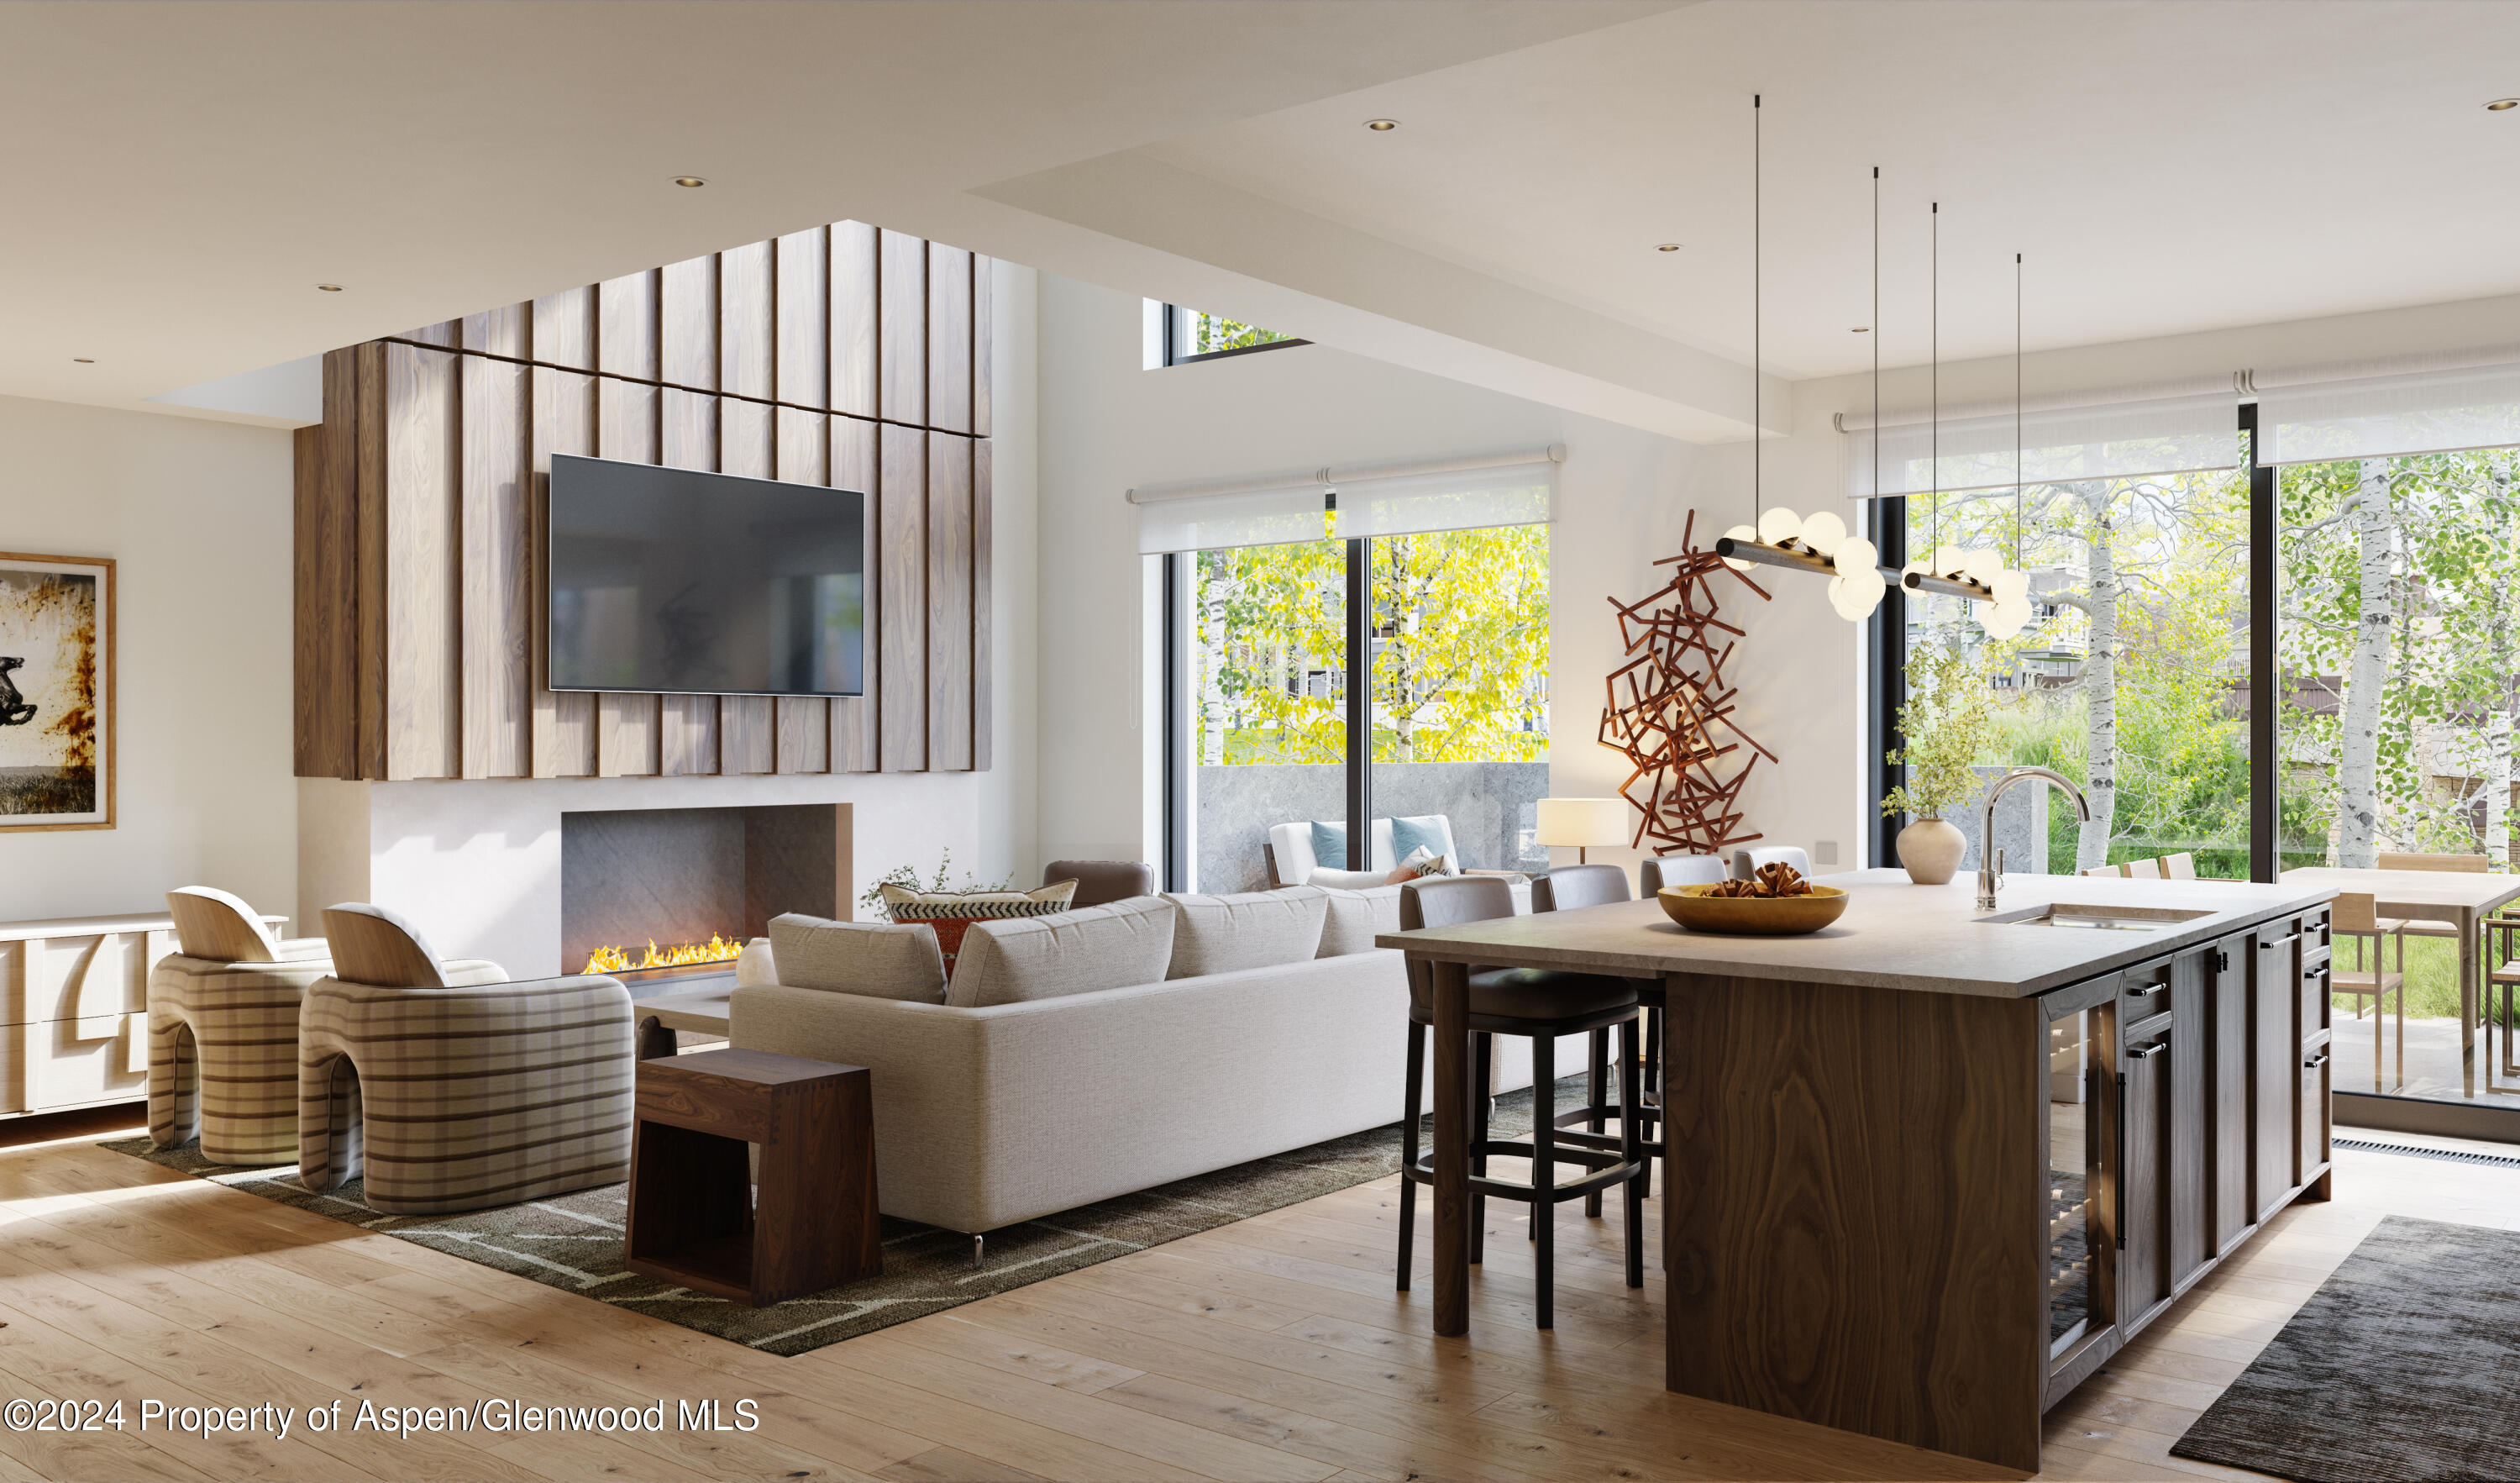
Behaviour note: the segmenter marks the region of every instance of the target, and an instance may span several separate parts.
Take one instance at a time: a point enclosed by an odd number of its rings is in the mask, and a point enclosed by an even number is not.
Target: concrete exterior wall
[[[1544,762],[1479,762],[1475,763],[1387,763],[1373,768],[1373,811],[1376,818],[1445,815],[1466,867],[1545,871],[1549,855],[1536,844],[1536,800],[1548,794],[1550,766]],[[1340,820],[1346,813],[1345,768],[1334,765],[1246,765],[1203,767],[1196,770],[1195,890],[1216,893],[1260,889],[1268,885],[1263,850],[1270,828],[1288,822]]]

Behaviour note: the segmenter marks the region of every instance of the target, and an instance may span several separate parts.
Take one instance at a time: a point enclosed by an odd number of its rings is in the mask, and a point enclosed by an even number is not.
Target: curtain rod
[[[1345,482],[1471,472],[1543,463],[1563,463],[1567,445],[1554,444],[1501,453],[1385,465],[1335,467],[1264,478],[1132,487],[1124,492],[1129,503],[1141,505],[1190,499],[1214,498],[1318,486],[1328,490]]]

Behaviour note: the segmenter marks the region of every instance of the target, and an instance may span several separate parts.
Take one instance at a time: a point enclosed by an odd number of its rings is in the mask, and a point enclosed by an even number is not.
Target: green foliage
[[[1884,815],[1908,814],[1919,819],[1940,819],[1965,806],[1978,788],[1973,766],[1990,748],[1997,735],[1996,693],[1985,660],[1957,648],[1927,647],[1911,652],[1906,667],[1909,699],[1898,710],[1898,726],[1907,745],[1886,754],[1889,763],[1906,767],[1906,783],[1890,790],[1882,805]]]
[[[880,877],[859,900],[858,905],[889,920],[881,890],[887,884],[933,894],[943,894],[954,888],[949,886],[950,869],[950,846],[940,853],[940,862],[931,881],[923,882],[916,868],[905,865],[897,867]],[[1014,889],[1011,878],[988,884],[979,883],[974,875],[967,871],[964,883],[959,889],[962,893],[998,892]]]
[[[1188,342],[1182,353],[1189,355],[1198,355],[1283,341],[1295,337],[1196,311],[1183,310],[1188,319]]]

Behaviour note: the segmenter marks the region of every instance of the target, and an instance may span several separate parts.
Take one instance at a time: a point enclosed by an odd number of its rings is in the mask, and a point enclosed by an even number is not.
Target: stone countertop
[[[1888,868],[1815,877],[1815,882],[1848,889],[1849,907],[1836,922],[1815,934],[1766,937],[1697,933],[1679,927],[1650,900],[1377,936],[1376,946],[1406,950],[1418,958],[1487,966],[1553,967],[1640,976],[1688,973],[1874,986],[1910,991],[2004,998],[2026,998],[2213,939],[2265,920],[2317,906],[2335,894],[2328,885],[2012,875],[2000,893],[1999,917],[2053,902],[2139,908],[2210,909],[2210,915],[2147,931],[2097,931],[1994,922],[1975,910],[1973,877],[1938,886],[1913,885],[1903,871]]]

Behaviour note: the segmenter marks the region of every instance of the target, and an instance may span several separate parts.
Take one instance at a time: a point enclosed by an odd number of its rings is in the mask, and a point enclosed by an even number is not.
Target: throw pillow
[[[1221,896],[1166,894],[1176,909],[1173,944],[1166,978],[1179,979],[1307,961],[1316,956],[1327,911],[1326,893],[1307,885]]]
[[[1421,845],[1408,856],[1385,879],[1386,883],[1397,884],[1424,876],[1457,875],[1461,873],[1448,856],[1434,854]]]
[[[1372,950],[1376,934],[1399,931],[1400,886],[1386,884],[1359,890],[1324,889],[1327,910],[1324,928],[1316,956],[1323,959]]]
[[[928,926],[835,921],[788,913],[770,920],[769,928],[773,958],[784,986],[938,1004],[944,997],[946,980],[935,934]]]
[[[945,1003],[954,1008],[980,1008],[1161,982],[1170,958],[1177,911],[1172,903],[1159,897],[1141,897],[1032,920],[971,922]]]
[[[1310,827],[1316,868],[1345,869],[1348,865],[1348,828],[1344,822],[1313,822]]]
[[[1073,879],[1052,883],[1031,891],[929,893],[888,883],[879,886],[887,917],[893,923],[925,922],[934,927],[947,974],[952,972],[966,933],[973,921],[1041,916],[1067,911],[1077,884]]]
[[[779,983],[775,957],[769,938],[765,936],[751,939],[739,956],[735,969],[738,986],[773,985]]]
[[[1448,819],[1443,815],[1411,817],[1395,817],[1391,821],[1393,859],[1404,861],[1422,847],[1429,856],[1450,856],[1455,853]]]

